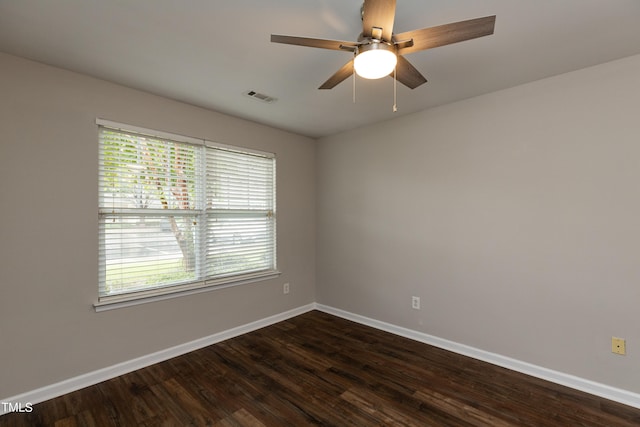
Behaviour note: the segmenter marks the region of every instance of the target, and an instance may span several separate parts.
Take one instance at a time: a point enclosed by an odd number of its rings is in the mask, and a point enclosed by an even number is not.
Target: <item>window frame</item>
[[[96,120],[98,135],[102,128],[152,137],[161,140],[200,146],[204,149],[202,154],[203,172],[198,178],[200,182],[200,191],[206,192],[209,182],[207,177],[208,149],[220,150],[240,154],[272,159],[272,209],[268,209],[267,217],[270,222],[267,226],[273,227],[271,244],[272,268],[256,271],[230,273],[226,275],[207,276],[197,272],[195,280],[182,283],[167,284],[146,289],[141,289],[109,295],[103,295],[104,277],[99,277],[98,301],[93,304],[96,311],[101,311],[209,291],[266,280],[273,279],[281,274],[277,267],[277,231],[276,208],[276,157],[275,153],[218,143],[208,140],[140,127],[98,118]],[[206,206],[201,206],[197,209],[179,212],[180,215],[189,215],[198,216],[198,223],[203,224],[198,232],[200,239],[206,240],[207,235],[206,224],[215,209],[210,209]],[[98,201],[99,243],[104,239],[101,233],[105,232],[102,227],[104,219],[115,212],[103,212],[100,199]],[[100,276],[106,273],[105,260],[99,256],[98,270]],[[249,214],[250,210],[246,209],[241,213],[235,211],[240,217]],[[206,256],[206,251],[202,247],[197,251],[202,256]],[[161,216],[170,215],[171,210],[159,213]],[[102,171],[102,159],[99,159],[99,167]],[[155,210],[151,209],[146,215],[152,215]],[[201,264],[200,270],[207,267]],[[102,190],[99,186],[99,198]],[[261,212],[267,212],[266,208]],[[200,260],[206,264],[205,260]]]

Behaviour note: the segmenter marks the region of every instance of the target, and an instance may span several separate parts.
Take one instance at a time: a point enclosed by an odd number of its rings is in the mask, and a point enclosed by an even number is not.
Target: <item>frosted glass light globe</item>
[[[354,67],[357,74],[362,77],[368,79],[378,79],[389,75],[394,69],[397,63],[397,55],[385,45],[381,44],[372,44],[369,49],[362,52],[355,57],[354,62]]]

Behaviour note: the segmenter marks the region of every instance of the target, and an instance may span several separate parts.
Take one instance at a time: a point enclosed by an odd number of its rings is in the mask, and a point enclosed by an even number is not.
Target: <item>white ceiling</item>
[[[620,58],[640,53],[640,0],[398,0],[394,32],[401,32],[490,15],[497,15],[494,35],[407,55],[412,63],[429,81],[413,91],[398,84],[398,113],[393,113],[393,80],[389,78],[372,81],[356,79],[356,104],[352,102],[353,82],[350,78],[331,90],[317,90],[318,86],[352,57],[346,52],[270,43],[270,34],[279,34],[355,41],[361,29],[359,0],[0,0],[0,51],[64,68],[312,137],[320,137],[440,105]],[[242,95],[250,89],[278,98],[275,103],[265,104]]]

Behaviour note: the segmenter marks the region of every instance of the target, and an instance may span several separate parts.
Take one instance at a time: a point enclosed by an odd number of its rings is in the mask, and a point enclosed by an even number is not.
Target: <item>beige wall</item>
[[[0,265],[0,397],[9,397],[121,362],[142,356],[313,302],[315,298],[315,227],[314,170],[315,142],[310,139],[91,78],[6,55],[0,54]],[[98,151],[96,117],[277,153],[278,261],[282,276],[277,279],[96,314],[91,306],[97,299],[97,179]],[[291,282],[291,294],[284,296],[281,291],[283,282]]]
[[[318,191],[317,302],[530,363],[635,392],[640,392],[640,129],[640,56],[636,56],[433,109],[320,140],[317,153]],[[625,358],[610,353],[613,335],[627,338],[628,354]],[[422,310],[411,310],[410,301],[413,294],[422,298]],[[418,90],[428,96],[428,85]]]

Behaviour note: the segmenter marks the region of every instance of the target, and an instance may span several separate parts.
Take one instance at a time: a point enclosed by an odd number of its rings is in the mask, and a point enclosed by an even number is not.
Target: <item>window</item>
[[[98,120],[99,130],[99,302],[117,302],[204,287],[224,285],[276,274],[275,193],[275,158],[273,154],[215,144],[210,142]]]

